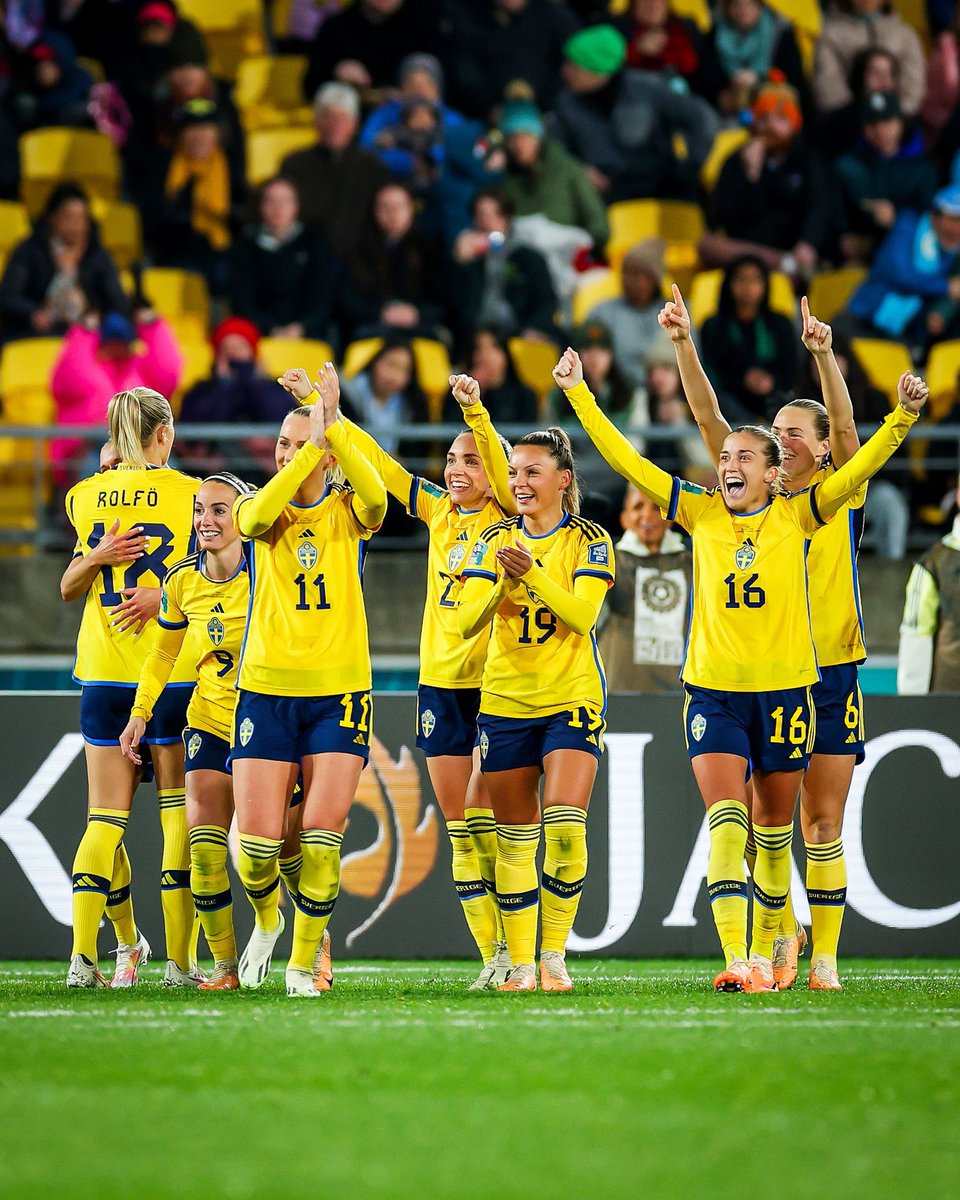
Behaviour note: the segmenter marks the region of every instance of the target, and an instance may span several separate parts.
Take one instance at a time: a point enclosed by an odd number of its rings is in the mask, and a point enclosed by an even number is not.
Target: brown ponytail
[[[536,431],[523,436],[515,443],[516,447],[527,445],[540,447],[547,449],[558,469],[571,471],[571,482],[563,493],[562,505],[564,510],[575,515],[580,513],[580,492],[572,446],[569,437],[565,431],[558,427],[551,427],[546,430]]]
[[[117,449],[121,461],[141,466],[148,465],[143,450],[149,443],[159,427],[164,426],[172,429],[174,422],[172,410],[168,401],[159,393],[143,386],[115,393],[108,406],[108,421],[110,440]]]

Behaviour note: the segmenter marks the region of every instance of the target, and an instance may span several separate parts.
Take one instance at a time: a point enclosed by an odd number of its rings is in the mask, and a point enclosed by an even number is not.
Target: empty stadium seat
[[[850,297],[867,275],[867,269],[860,267],[847,267],[829,271],[823,271],[814,276],[809,285],[808,296],[811,313],[822,321],[831,322],[837,314],[845,308]]]
[[[609,270],[602,272],[592,272],[579,283],[573,292],[571,313],[574,324],[582,324],[594,307],[606,300],[620,296],[622,291],[620,275],[617,271]]]
[[[719,269],[700,272],[694,276],[689,295],[684,296],[692,320],[697,327],[702,327],[703,322],[717,311],[724,271]],[[781,272],[770,272],[770,306],[773,311],[779,312],[791,319],[795,318],[797,310],[796,299],[790,279]]]
[[[814,53],[822,28],[822,14],[819,0],[767,0],[767,6],[791,23],[800,53],[804,70],[809,74],[812,68]]]
[[[31,229],[31,223],[26,207],[17,201],[0,201],[0,254],[7,254],[20,242],[30,235]]]
[[[854,338],[851,342],[851,349],[872,384],[887,395],[892,409],[898,403],[897,382],[904,371],[913,371],[913,364],[907,347],[901,343],[882,339]]]
[[[153,267],[144,270],[142,274],[143,293],[158,313],[167,318],[194,317],[199,324],[199,328],[205,333],[209,326],[210,301],[207,285],[203,276],[198,273],[176,268]]]
[[[183,355],[184,365],[178,388],[170,398],[175,418],[179,416],[184,395],[195,384],[210,377],[213,364],[213,349],[208,339],[185,338],[180,341],[180,348]]]
[[[265,374],[272,378],[278,377],[291,368],[303,366],[312,382],[316,377],[323,364],[334,359],[334,354],[330,344],[319,340],[273,337],[265,337],[260,340],[258,351],[258,360]]]
[[[62,182],[73,182],[82,186],[89,196],[114,201],[118,198],[120,175],[119,158],[114,144],[107,135],[94,130],[56,127],[35,130],[24,134],[19,139],[21,167],[21,198],[31,216],[38,216],[53,188]]]
[[[551,375],[560,355],[559,347],[551,343],[515,337],[508,340],[508,348],[518,376],[523,383],[536,393],[542,410],[546,397],[555,385]]]
[[[139,210],[131,202],[111,202],[96,198],[91,201],[91,211],[99,226],[101,240],[119,269],[128,268],[143,259],[142,225]]]
[[[245,131],[269,128],[309,125],[312,119],[312,108],[303,102],[302,83],[308,60],[303,56],[258,56],[246,59],[239,64],[234,92],[234,97]]]
[[[710,150],[700,169],[700,180],[706,192],[712,192],[716,184],[723,166],[727,159],[749,140],[749,132],[741,127],[732,129],[721,129],[716,135]]]
[[[176,0],[181,15],[192,21],[201,32],[210,54],[210,65],[212,74],[229,81],[235,80],[240,62],[247,57],[263,55],[266,49],[263,0]]]
[[[954,339],[933,344],[923,374],[930,390],[929,411],[928,416],[935,421],[943,419],[951,409],[958,393],[958,376],[960,376],[960,339]]]
[[[689,202],[679,201],[642,199],[615,203],[608,208],[611,244],[630,246],[645,238],[657,236],[667,241],[684,242],[697,242],[705,231],[704,215],[699,205]]]
[[[246,172],[248,184],[257,186],[278,173],[282,162],[289,154],[316,144],[318,135],[312,125],[270,129],[256,129],[246,135]]]
[[[50,383],[54,368],[62,348],[62,338],[29,338],[8,343],[0,356],[0,403],[2,407],[2,421],[7,424],[20,425],[47,425],[55,422],[56,411]]]

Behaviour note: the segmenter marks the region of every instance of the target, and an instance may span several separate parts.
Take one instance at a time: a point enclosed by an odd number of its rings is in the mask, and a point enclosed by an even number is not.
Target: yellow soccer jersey
[[[211,580],[204,573],[204,553],[200,552],[185,559],[171,568],[165,580],[156,642],[143,668],[134,704],[134,714],[149,719],[189,628],[192,635],[190,643],[196,650],[196,687],[187,710],[187,724],[230,742],[237,698],[236,683],[240,651],[246,626],[250,595],[248,562],[245,554],[236,573],[229,580]]]
[[[868,485],[864,484],[844,505],[832,520],[811,541],[807,563],[812,625],[818,661],[821,667],[853,662],[862,662],[866,657],[860,600],[857,556],[864,523],[863,510]],[[811,482],[811,487],[821,484],[835,472],[835,467],[826,467],[817,472]]]
[[[365,543],[372,531],[361,525],[352,507],[352,489],[331,483],[321,500],[307,508],[289,502],[270,528],[250,541],[250,608],[246,636],[242,647],[238,687],[263,694],[316,697],[369,690],[372,676],[361,580]],[[235,507],[235,514],[254,497],[242,497]]]
[[[111,611],[123,601],[122,588],[160,587],[169,568],[188,554],[193,531],[193,503],[200,482],[170,468],[121,464],[115,469],[97,474],[76,484],[66,496],[66,512],[78,536],[76,554],[87,555],[119,518],[121,533],[138,524],[148,540],[145,555],[124,567],[105,567],[87,594],[78,639],[74,679],[81,684],[105,683],[135,686],[153,641],[156,626],[149,627],[138,638],[132,629],[121,633],[111,626]],[[193,683],[192,664],[185,655],[170,679],[173,684]]]
[[[562,622],[531,588],[520,586],[505,598],[494,615],[482,683],[481,710],[492,715],[513,717],[544,716],[584,705],[603,714],[606,707],[606,683],[594,630],[580,636]],[[521,516],[508,518],[485,530],[472,549],[463,577],[497,581],[496,550],[519,540],[529,548],[535,563],[554,582],[569,592],[578,576],[594,576],[613,586],[615,559],[611,537],[600,527],[577,516],[566,514],[556,530],[538,537],[524,532]]]

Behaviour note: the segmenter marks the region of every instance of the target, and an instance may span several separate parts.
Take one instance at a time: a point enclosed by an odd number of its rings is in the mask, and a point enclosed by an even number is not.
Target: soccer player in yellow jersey
[[[428,772],[451,839],[454,885],[484,966],[470,990],[494,989],[505,980],[510,964],[495,898],[496,829],[479,768],[479,749],[476,745],[481,678],[490,629],[486,626],[468,641],[460,636],[456,615],[462,586],[460,570],[480,531],[516,510],[509,487],[507,455],[480,400],[479,383],[467,376],[450,376],[451,391],[462,407],[471,430],[456,437],[447,452],[443,488],[412,474],[380,447],[372,436],[347,420],[352,438],[381,475],[389,493],[426,524],[430,535],[427,568],[427,596],[421,629],[416,745],[425,753]],[[303,368],[289,371],[277,381],[299,400],[307,398],[312,388]],[[489,476],[483,465],[483,457],[492,463]]]
[[[130,864],[122,841],[134,793],[145,770],[125,760],[116,742],[128,718],[131,697],[155,634],[161,584],[169,567],[187,553],[191,537],[193,504],[198,482],[166,466],[174,441],[173,415],[167,400],[152,389],[138,388],[116,394],[108,405],[109,437],[119,456],[119,465],[78,483],[66,496],[67,514],[78,535],[77,550],[61,581],[61,594],[66,601],[85,597],[74,677],[82,685],[80,718],[88,773],[89,818],[73,867],[74,938],[67,987],[97,987],[106,984],[97,967],[97,932],[104,913],[113,921],[119,939],[113,987],[132,987],[151,950],[136,928],[130,898]],[[191,961],[196,945],[195,912],[190,894],[181,733],[194,677],[192,660],[176,664],[169,688],[145,730],[144,740],[150,747],[150,765],[157,782],[164,843],[161,886],[168,961],[164,981],[168,986],[196,987],[203,979]]]
[[[283,922],[278,905],[279,864],[287,802],[300,771],[303,777],[302,867],[296,896],[292,952],[285,979],[288,996],[321,996],[315,980],[322,937],[339,892],[340,850],[346,820],[369,749],[372,721],[371,668],[361,578],[364,543],[381,523],[386,510],[386,493],[380,476],[354,444],[348,427],[338,417],[339,381],[331,363],[320,372],[312,407],[295,408],[284,420],[276,446],[277,475],[254,496],[238,498],[233,514],[240,532],[250,543],[251,598],[247,629],[241,653],[231,762],[240,846],[238,872],[255,911],[256,927],[238,965],[241,987],[259,987],[265,978]]]
[[[867,483],[846,500],[836,518],[811,541],[807,562],[812,627],[821,677],[811,690],[816,712],[816,732],[812,755],[801,785],[801,826],[806,851],[807,891],[812,921],[813,947],[809,984],[813,990],[838,990],[837,951],[846,897],[846,872],[842,839],[842,819],[854,768],[864,757],[862,701],[856,665],[865,658],[857,570],[857,561]],[[801,299],[802,341],[818,366],[825,403],[800,398],[779,409],[772,426],[784,449],[782,475],[786,492],[796,494],[823,480],[852,457],[860,447],[850,397],[832,349],[832,328],[811,314],[806,296]],[[679,289],[674,285],[674,298],[663,307],[659,322],[673,339],[685,393],[715,463],[730,430],[689,334],[689,318]],[[788,895],[773,953],[774,977],[781,989],[792,987],[797,975],[797,961],[807,937],[796,918]],[[748,863],[754,857],[748,838]]]
[[[235,476],[225,473],[208,477],[201,485],[194,503],[194,525],[199,551],[173,566],[164,580],[157,636],[142,669],[128,724],[119,738],[123,753],[136,765],[141,765],[140,743],[174,669],[189,627],[193,630],[197,656],[197,684],[188,706],[183,734],[186,778],[186,812],[191,858],[191,890],[203,931],[215,961],[214,973],[198,990],[234,990],[239,988],[237,954],[232,915],[232,897],[227,873],[228,835],[234,808],[228,759],[236,698],[236,674],[249,606],[249,574],[242,541],[233,521],[233,507],[238,496],[251,494],[253,489]]]
[[[692,535],[694,552],[693,612],[682,676],[685,687],[684,721],[689,757],[708,812],[711,847],[706,882],[727,966],[714,980],[717,991],[775,991],[772,952],[789,886],[793,814],[802,771],[807,767],[816,723],[809,689],[820,679],[809,612],[806,572],[807,545],[902,442],[926,401],[927,386],[913,375],[901,380],[900,403],[878,432],[843,467],[795,496],[781,491],[782,444],[771,432],[755,425],[733,430],[725,439],[718,463],[719,487],[709,491],[669,475],[639,454],[600,410],[584,382],[578,355],[567,349],[553,375],[605,459]],[[749,963],[746,948],[747,898],[744,857],[749,823],[746,784],[748,767],[753,769],[753,821],[756,844],[753,933]]]
[[[482,681],[479,717],[481,767],[495,814],[497,840],[496,887],[512,968],[500,991],[536,990],[535,948],[538,910],[543,910],[539,982],[546,991],[569,991],[573,988],[565,963],[566,942],[578,907],[587,867],[586,815],[603,745],[607,691],[595,635],[598,614],[614,576],[614,552],[608,533],[579,516],[579,493],[570,441],[560,428],[522,436],[510,456],[510,486],[519,515],[502,520],[486,529],[471,550],[464,572],[458,619],[461,635],[471,639],[487,625],[492,625]],[[541,886],[538,890],[535,860],[540,838],[541,780],[545,853]]]

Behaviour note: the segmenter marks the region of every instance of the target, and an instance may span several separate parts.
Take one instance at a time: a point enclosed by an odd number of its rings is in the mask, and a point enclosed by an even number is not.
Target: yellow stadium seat
[[[55,423],[56,411],[51,388],[51,378],[63,344],[61,338],[31,338],[8,343],[0,356],[0,399],[4,423],[18,425],[46,425]]]
[[[183,313],[179,314],[161,314],[171,330],[178,343],[182,345],[190,342],[207,341],[209,333],[206,322],[197,313]]]
[[[177,318],[187,315],[195,317],[200,323],[200,328],[205,332],[209,325],[210,302],[207,285],[203,276],[198,273],[180,269],[156,267],[145,269],[142,274],[142,288],[145,296],[159,314],[168,318]]]
[[[412,338],[411,345],[415,356],[418,381],[429,402],[431,419],[439,420],[444,396],[449,390],[449,379],[452,369],[446,346],[441,342],[425,338]]]
[[[91,203],[91,212],[99,224],[101,240],[119,268],[125,269],[142,260],[143,256],[142,230],[139,212],[135,205],[125,202],[109,202],[96,197]]]
[[[290,368],[303,367],[313,381],[323,364],[334,359],[334,352],[328,343],[319,340],[272,337],[263,337],[259,343],[258,356],[259,363],[266,375],[272,378],[278,377]]]
[[[955,339],[934,344],[925,365],[924,376],[930,390],[929,417],[935,421],[941,420],[951,409],[958,395],[958,376],[960,376],[960,340]]]
[[[264,129],[253,130],[246,135],[246,171],[248,184],[257,186],[278,173],[282,162],[289,154],[316,144],[318,135],[313,127],[304,125],[290,128]]]
[[[557,346],[552,343],[515,337],[508,340],[508,347],[513,363],[521,382],[535,392],[542,408],[546,397],[553,388],[552,370],[556,365],[560,352]]]
[[[193,22],[201,32],[209,52],[212,74],[231,82],[235,79],[240,62],[245,58],[264,54],[266,49],[263,0],[177,0],[180,14]]]
[[[383,338],[371,337],[357,340],[351,343],[345,349],[342,361],[341,372],[344,377],[352,378],[362,372],[370,360],[383,345]]]
[[[712,24],[712,19],[709,0],[670,0],[670,10],[674,15],[692,21],[702,33],[708,32]]]
[[[930,52],[932,41],[927,12],[927,6],[925,0],[894,0],[893,6],[903,21],[914,28],[919,35],[923,43],[925,51]]]
[[[723,274],[721,269],[700,272],[694,276],[690,292],[685,298],[691,318],[695,326],[700,327],[706,319],[716,313],[718,306]],[[792,284],[789,278],[780,272],[770,272],[770,292],[769,296],[771,309],[793,319],[796,315],[797,306]]]
[[[854,338],[851,342],[851,350],[863,368],[870,382],[887,395],[892,409],[898,403],[897,390],[897,383],[903,372],[914,370],[908,348],[902,343],[882,339]]]
[[[814,276],[809,285],[808,297],[811,313],[822,321],[831,322],[837,314],[844,309],[850,297],[867,275],[866,269],[861,267],[848,267],[835,270],[821,272]]]
[[[722,129],[717,133],[710,151],[700,169],[700,179],[704,189],[712,193],[725,161],[748,140],[750,135],[746,129],[735,128],[733,129]]]
[[[38,527],[40,506],[49,499],[49,481],[46,466],[46,448],[35,441],[0,437],[0,556],[31,555],[34,551],[34,535]]]
[[[0,201],[0,253],[8,255],[10,251],[30,234],[31,230],[30,218],[24,205],[15,201]]]
[[[303,102],[302,83],[308,60],[303,56],[259,56],[246,59],[239,64],[234,92],[234,97],[245,130],[250,130],[311,124],[312,108]]]
[[[657,236],[667,241],[680,242],[697,242],[703,234],[705,227],[704,215],[699,205],[689,202],[645,199],[619,202],[609,206],[610,242],[617,245],[632,245],[645,238]]]
[[[205,339],[190,338],[181,340],[180,347],[184,361],[183,370],[178,388],[170,399],[175,417],[179,416],[182,405],[183,397],[189,389],[197,383],[210,377],[213,364],[213,352],[211,344]]]
[[[601,272],[593,272],[577,285],[572,297],[572,319],[575,324],[581,324],[598,304],[621,295],[622,289],[619,273],[612,270]]]
[[[24,133],[19,140],[21,167],[21,199],[32,216],[38,216],[53,188],[61,183],[72,182],[81,186],[91,198],[95,196],[112,201],[117,199],[120,179],[120,162],[115,146],[107,135],[94,130],[52,127]]]
[[[808,74],[812,68],[814,51],[822,29],[822,13],[819,0],[767,0],[767,6],[792,23],[804,69]]]

